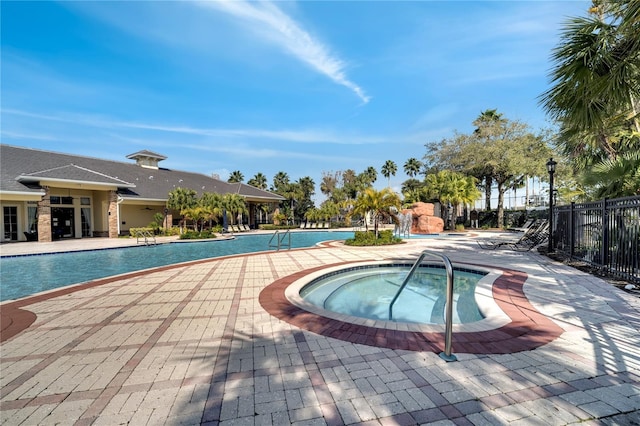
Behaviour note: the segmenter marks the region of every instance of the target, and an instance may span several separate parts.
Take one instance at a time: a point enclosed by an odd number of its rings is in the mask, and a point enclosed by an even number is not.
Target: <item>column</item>
[[[52,242],[51,216],[50,195],[49,187],[43,187],[45,193],[37,205],[38,213],[38,242]]]
[[[118,199],[116,191],[110,191],[109,196],[108,219],[108,226],[109,238],[118,238],[119,234],[118,230],[119,228],[118,223],[119,219],[118,210]]]

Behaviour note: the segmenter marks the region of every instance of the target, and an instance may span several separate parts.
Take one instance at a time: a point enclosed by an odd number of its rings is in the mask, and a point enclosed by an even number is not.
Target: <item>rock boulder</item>
[[[443,232],[444,228],[444,222],[441,218],[434,216],[434,205],[430,203],[417,202],[412,205],[411,208],[403,210],[403,214],[412,213],[412,220],[411,233],[416,234],[426,234]]]

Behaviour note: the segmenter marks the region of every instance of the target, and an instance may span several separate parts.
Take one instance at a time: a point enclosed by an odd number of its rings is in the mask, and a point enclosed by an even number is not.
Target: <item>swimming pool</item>
[[[269,241],[273,234],[257,234],[253,235],[238,235],[235,239],[229,240],[186,242],[112,249],[10,257],[0,258],[0,301],[10,300],[69,285],[129,272],[194,260],[237,254],[274,250],[269,248]],[[341,240],[354,237],[352,231],[316,231],[291,233],[291,248],[310,247],[322,241],[331,240]]]
[[[372,266],[352,267],[327,274],[315,279],[300,290],[300,296],[306,301],[323,309],[340,314],[375,320],[427,324],[444,324],[444,312],[446,297],[446,274],[444,268],[437,265],[423,265],[417,269],[411,280],[399,295],[394,305],[393,318],[389,318],[390,304],[410,270],[411,264],[383,264]],[[488,273],[466,269],[454,268],[453,324],[477,322],[484,318],[476,303],[475,294],[476,284]]]

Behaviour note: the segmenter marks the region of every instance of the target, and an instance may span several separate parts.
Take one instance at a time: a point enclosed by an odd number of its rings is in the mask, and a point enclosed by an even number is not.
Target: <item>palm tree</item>
[[[194,206],[196,207],[186,208],[180,211],[181,215],[186,219],[191,219],[194,223],[194,231],[200,232],[204,227],[204,222],[209,216],[208,211],[204,207],[198,206]]]
[[[179,187],[169,192],[167,203],[167,208],[179,211],[181,215],[183,210],[195,207],[197,204],[196,191]],[[180,231],[182,232],[183,220],[180,223]]]
[[[308,176],[304,176],[306,177],[299,178],[297,182],[298,186],[299,185],[301,190],[304,195],[304,198],[311,198],[315,193],[315,184],[314,180],[310,177]]]
[[[322,204],[319,210],[320,212],[320,216],[325,219],[330,221],[332,217],[336,217],[340,214],[340,210],[339,206],[332,201],[328,200]]]
[[[287,173],[279,170],[273,178],[273,183],[272,190],[280,195],[278,191],[285,187],[285,186],[289,184],[289,177]]]
[[[418,185],[413,185],[413,181],[417,181],[414,178],[420,171],[422,167],[422,163],[415,158],[409,158],[404,165],[404,172],[410,177],[412,182],[410,184],[413,188],[410,193],[411,194],[411,198],[416,199],[416,195],[414,192]],[[407,187],[406,182],[402,185],[406,188]],[[405,192],[403,189],[403,193]]]
[[[202,196],[199,201],[199,205],[205,210],[207,216],[205,219],[210,221],[214,220],[217,224],[223,213],[223,195],[216,193],[209,193],[205,192]]]
[[[230,177],[229,175],[228,182],[231,183],[240,183],[244,181],[244,175],[238,170],[231,172]]]
[[[395,176],[397,171],[397,167],[395,163],[391,160],[387,160],[382,167],[381,170],[382,175],[387,178],[388,182],[388,187],[390,187],[390,176]]]
[[[401,187],[401,191],[405,198],[405,204],[410,203],[417,202],[421,201],[419,193],[424,184],[425,183],[417,179],[411,178],[404,181]]]
[[[321,214],[320,210],[315,208],[311,208],[305,212],[304,216],[308,222],[315,222],[319,220],[321,218]]]
[[[377,179],[377,172],[375,168],[371,166],[370,166],[364,171],[364,175],[368,184],[370,185],[374,183]]]
[[[437,173],[427,175],[425,182],[425,189],[429,196],[434,199],[438,199],[442,205],[451,205],[453,212],[457,212],[460,205],[472,203],[482,195],[476,186],[476,181],[474,177],[469,176],[465,176],[459,173],[446,170]],[[449,229],[453,229],[455,226],[454,216],[450,217]]]
[[[404,167],[404,171],[410,178],[414,178],[420,171],[421,167],[422,169],[422,164],[418,159],[414,158],[410,158],[405,162]]]
[[[305,212],[309,209],[314,207],[314,203],[312,198],[315,193],[315,183],[313,179],[308,176],[304,176],[306,177],[299,178],[295,185],[299,188],[298,198],[296,199],[295,214],[298,217],[303,217]]]
[[[302,187],[297,183],[288,183],[282,187],[278,193],[284,197],[289,203],[288,219],[295,220],[294,213],[294,203],[298,202],[304,197],[304,193]]]
[[[376,238],[378,238],[378,228],[380,220],[391,219],[396,223],[398,223],[396,212],[399,211],[401,204],[400,199],[397,194],[389,188],[378,191],[373,188],[368,188],[358,195],[350,215],[356,214],[365,217],[368,213],[372,214],[374,222],[374,230]],[[368,224],[366,229],[368,230]]]
[[[640,30],[640,8],[636,0],[603,1],[595,2],[589,11],[592,16],[572,18],[567,22],[561,35],[561,43],[554,50],[552,56],[555,65],[551,72],[552,87],[540,96],[540,102],[549,115],[561,124],[560,146],[564,148],[565,153],[579,160],[575,164],[580,167],[586,167],[605,159],[613,159],[622,152],[638,150],[638,137],[629,141],[628,132],[640,133],[640,66],[640,44],[638,34]]]
[[[250,185],[255,187],[259,189],[266,190],[268,185],[267,184],[267,179],[265,175],[260,172],[258,172],[247,183]]]
[[[606,159],[592,167],[589,172],[585,174],[584,182],[588,184],[593,185],[596,189],[596,197],[601,198],[614,198],[637,195],[640,195],[640,151],[624,153],[615,159]]]
[[[222,205],[224,209],[230,213],[232,218],[232,225],[235,217],[238,220],[238,216],[244,213],[248,213],[245,198],[237,194],[232,193],[228,193],[223,195],[222,201]]]

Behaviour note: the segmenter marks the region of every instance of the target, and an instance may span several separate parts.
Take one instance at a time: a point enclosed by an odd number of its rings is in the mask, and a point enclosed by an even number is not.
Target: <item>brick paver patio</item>
[[[243,255],[177,265],[98,281],[2,304],[1,383],[0,420],[7,425],[71,424],[82,425],[218,425],[340,425],[344,424],[541,425],[589,424],[640,425],[640,300],[594,277],[532,253],[479,250],[472,238],[415,240],[390,248],[349,248],[336,243],[317,248]],[[424,248],[446,254],[453,262],[497,267],[505,273],[493,284],[493,297],[511,321],[492,330],[454,333],[453,351],[459,362],[446,363],[437,355],[442,348],[442,333],[413,333],[347,324],[299,310],[283,297],[284,288],[296,278],[326,266],[373,260],[416,258]]]

